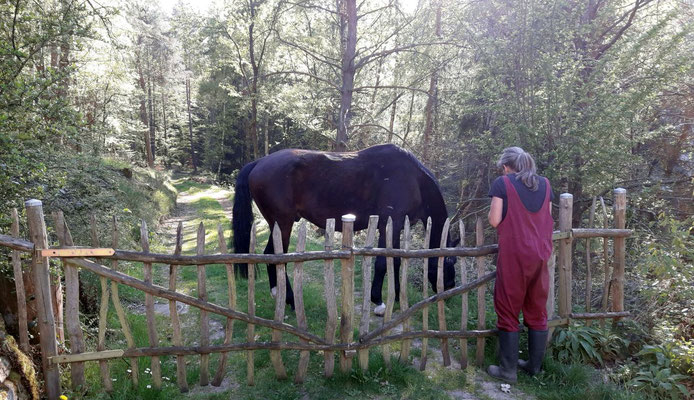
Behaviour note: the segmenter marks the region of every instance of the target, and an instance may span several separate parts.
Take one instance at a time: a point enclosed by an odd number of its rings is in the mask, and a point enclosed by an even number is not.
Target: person
[[[517,366],[533,376],[540,371],[548,335],[546,304],[549,288],[547,263],[552,251],[553,220],[551,214],[551,203],[553,196],[548,178],[537,175],[534,159],[520,147],[505,148],[497,164],[504,173],[492,183],[489,194],[492,199],[488,218],[491,225],[497,229],[499,246],[496,281],[494,293],[494,306],[498,317],[499,365],[490,365],[487,371],[492,377],[512,383],[517,382]],[[528,361],[518,360],[519,324],[519,314],[523,311],[523,322],[528,328]]]

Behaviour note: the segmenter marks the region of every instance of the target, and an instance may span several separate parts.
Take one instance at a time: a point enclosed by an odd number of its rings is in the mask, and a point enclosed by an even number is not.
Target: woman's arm
[[[496,228],[502,220],[503,208],[503,199],[498,197],[492,197],[491,205],[490,210],[488,215],[488,219],[491,225]]]

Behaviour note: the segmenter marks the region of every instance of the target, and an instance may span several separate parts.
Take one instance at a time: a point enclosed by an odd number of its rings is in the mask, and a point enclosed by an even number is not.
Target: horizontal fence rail
[[[140,226],[142,251],[118,250],[118,231],[113,218],[111,249],[99,249],[99,257],[84,256],[100,246],[95,219],[91,219],[92,247],[75,247],[62,213],[54,215],[60,247],[48,248],[41,201],[27,201],[27,213],[32,241],[23,240],[14,226],[10,236],[0,234],[0,245],[11,249],[15,270],[21,252],[31,253],[37,284],[41,337],[41,350],[47,398],[57,398],[60,388],[57,364],[70,364],[73,387],[84,384],[83,362],[98,361],[104,390],[112,391],[108,359],[129,358],[131,379],[136,386],[139,380],[137,357],[150,357],[154,388],[161,386],[159,357],[175,356],[178,385],[181,392],[188,391],[185,357],[199,356],[200,385],[220,385],[227,371],[227,353],[237,351],[246,351],[247,381],[250,386],[255,383],[254,351],[268,350],[278,380],[289,377],[280,350],[300,351],[300,361],[293,380],[300,384],[306,377],[310,352],[323,352],[325,377],[333,374],[336,355],[342,372],[352,370],[352,359],[358,356],[360,369],[368,369],[369,349],[379,348],[388,366],[392,355],[390,343],[400,342],[400,359],[409,361],[411,341],[421,339],[420,370],[426,367],[429,339],[439,340],[443,363],[448,366],[454,358],[464,369],[468,363],[468,339],[473,339],[476,364],[482,365],[486,338],[497,334],[485,321],[487,286],[496,278],[496,272],[488,269],[487,257],[498,252],[497,244],[485,244],[482,218],[476,217],[474,236],[476,247],[465,247],[465,225],[458,221],[462,247],[446,248],[450,220],[445,221],[440,243],[431,243],[432,220],[427,221],[422,248],[413,249],[409,218],[405,219],[403,240],[399,248],[393,247],[393,220],[389,217],[386,226],[386,248],[374,247],[379,217],[371,216],[364,246],[354,244],[353,215],[342,218],[342,244],[335,241],[335,219],[326,221],[324,251],[306,251],[306,222],[299,225],[296,252],[283,254],[279,226],[271,229],[276,254],[254,254],[257,240],[255,222],[252,227],[250,254],[228,254],[223,227],[217,226],[219,254],[205,254],[205,226],[198,225],[196,255],[181,255],[183,225],[178,226],[173,254],[149,253],[149,234],[144,223]],[[619,319],[630,315],[623,308],[625,240],[633,232],[625,227],[626,192],[621,188],[614,191],[614,229],[607,228],[608,215],[602,199],[604,228],[593,228],[594,200],[589,226],[585,228],[571,228],[572,198],[568,193],[560,196],[558,230],[552,234],[557,250],[548,263],[551,282],[547,306],[550,328],[569,325],[572,320]],[[590,238],[603,238],[604,283],[600,312],[590,312],[590,294],[586,298],[586,312],[575,312],[571,294],[573,241],[586,238],[587,290],[592,290],[590,274]],[[101,287],[97,351],[86,351],[79,326],[78,275],[80,271],[89,271],[99,276]],[[58,319],[53,319],[46,255],[40,250],[53,250],[52,254],[59,254],[66,277],[66,322],[70,354],[59,354],[54,341],[43,339],[56,337]],[[144,292],[149,347],[136,347],[118,292],[119,283]],[[322,261],[327,315],[307,315],[303,300],[304,275],[303,262]],[[276,264],[278,281],[273,320],[256,316],[256,264]],[[372,305],[369,300],[372,282],[372,262],[374,257],[385,257],[387,268],[385,317],[373,328]],[[228,307],[208,302],[205,267],[214,264],[226,269]],[[186,304],[200,310],[199,345],[184,344],[176,303]],[[110,298],[128,346],[116,350],[106,348],[107,317]],[[424,259],[422,270],[422,299],[410,305],[407,296],[409,260]],[[154,310],[154,298],[167,299],[173,335],[170,339],[159,339]],[[237,307],[237,284],[233,269],[233,263],[249,263],[247,313]],[[198,268],[196,297],[177,290],[178,267]],[[443,291],[444,257],[457,257],[460,263],[459,286]],[[459,294],[462,300],[460,325],[452,330],[447,327],[445,302]],[[286,290],[285,276],[293,282],[296,310],[296,326],[284,322]],[[223,317],[226,323],[223,343],[210,344],[209,312]],[[143,262],[144,279],[135,278],[119,270],[119,261]],[[438,259],[436,293],[430,295],[427,273],[430,258]],[[153,269],[168,265],[167,288],[153,283]],[[355,299],[355,259],[362,259],[361,299]],[[236,320],[246,323],[245,342],[233,342],[233,327]],[[467,298],[477,290],[477,322],[471,321]],[[324,321],[325,332],[315,333],[308,331],[307,319]],[[448,340],[460,340],[460,357],[451,357]],[[213,376],[209,376],[211,353],[222,353]],[[437,331],[429,328],[429,307],[436,306]],[[396,279],[400,282],[400,311],[394,309]],[[258,327],[272,333],[270,341],[257,340]],[[614,263],[608,263],[608,238],[614,241]],[[558,275],[558,311],[555,315],[555,275]],[[394,276],[393,260],[401,260],[400,276]],[[340,262],[340,277],[336,281],[335,260]],[[16,284],[23,284],[20,266]],[[288,342],[284,334],[297,339]],[[102,265],[108,260],[112,266]]]

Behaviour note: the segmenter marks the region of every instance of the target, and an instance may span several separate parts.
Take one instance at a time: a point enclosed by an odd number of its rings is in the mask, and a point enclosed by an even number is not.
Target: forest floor
[[[292,383],[300,355],[298,351],[282,351],[282,357],[289,375],[289,380],[277,381],[268,350],[255,351],[255,386],[246,385],[246,352],[229,352],[224,381],[219,387],[209,385],[202,387],[198,384],[200,373],[198,356],[185,356],[189,393],[180,394],[176,382],[176,357],[161,357],[161,367],[164,383],[161,390],[152,389],[150,358],[139,358],[140,384],[134,388],[129,381],[130,366],[127,359],[110,362],[114,392],[108,396],[100,390],[98,367],[95,363],[88,364],[89,386],[83,394],[85,398],[131,399],[229,399],[365,399],[524,399],[543,398],[581,398],[582,391],[597,378],[592,368],[548,365],[552,372],[532,378],[519,374],[519,384],[511,386],[510,393],[503,393],[500,382],[489,379],[484,370],[471,365],[464,370],[460,368],[460,346],[457,340],[449,342],[452,364],[444,368],[439,340],[429,341],[428,362],[425,370],[420,372],[421,340],[413,341],[409,362],[398,362],[400,343],[391,343],[392,367],[386,368],[381,349],[373,348],[369,353],[369,369],[361,372],[355,358],[351,372],[341,373],[337,360],[334,377],[323,377],[324,354],[311,352],[307,378],[303,384]],[[229,242],[232,192],[223,188],[183,177],[172,182],[178,191],[177,208],[161,224],[152,241],[152,252],[173,253],[177,224],[183,223],[182,254],[196,254],[196,233],[200,222],[205,226],[205,253],[219,253],[217,226],[222,225],[225,242]],[[324,292],[323,261],[305,263],[304,299],[309,331],[320,336],[324,336],[326,309]],[[128,316],[138,348],[148,346],[143,294],[122,286],[121,294],[130,312]],[[227,275],[225,265],[208,265],[206,269],[208,301],[220,305],[228,305]],[[274,299],[270,296],[266,270],[263,266],[257,273],[255,304],[258,316],[269,319],[274,318]],[[198,309],[178,304],[184,343],[189,346],[199,344],[200,315]],[[155,305],[160,346],[171,346],[172,332],[167,302],[157,298]],[[193,266],[180,266],[176,290],[197,297],[197,268]],[[421,300],[421,264],[411,263],[410,272],[413,279],[407,294],[411,304]],[[224,339],[225,318],[210,313],[210,344],[221,344]],[[461,303],[459,298],[445,302],[448,328],[460,325]],[[237,309],[247,312],[247,280],[236,279]],[[322,232],[310,227],[307,239],[307,250],[312,251],[323,249]],[[168,265],[154,265],[154,283],[168,287]],[[232,342],[246,342],[246,324],[235,320]],[[361,260],[357,259],[355,270],[356,306],[361,305]],[[109,348],[123,348],[125,344],[120,332],[116,329],[109,332]],[[263,223],[258,225],[258,252],[262,251],[269,235],[268,227]],[[495,341],[488,338],[485,351],[485,366],[495,361]],[[141,278],[142,264],[133,263],[122,266],[131,275]],[[270,329],[256,327],[256,341],[271,341]],[[469,296],[470,324],[476,324],[476,296]],[[209,380],[214,377],[218,366],[219,354],[211,354],[210,359]],[[487,326],[493,326],[494,316],[490,297],[487,302]],[[287,307],[285,322],[296,326],[296,314]],[[109,312],[109,327],[119,326],[115,312]],[[435,310],[429,312],[429,326],[438,327]],[[382,318],[371,315],[371,330],[381,325]],[[471,340],[468,349],[469,359],[474,361],[475,341]],[[339,262],[335,263],[336,288],[340,288]],[[421,316],[412,319],[413,328],[421,328]],[[358,326],[361,311],[356,309],[354,327]],[[282,341],[296,341],[295,337],[285,333]],[[360,233],[354,239],[360,245],[365,237]],[[471,262],[467,267],[469,277],[473,267]],[[293,270],[291,263],[288,268],[290,275]],[[336,232],[336,244],[341,240]]]

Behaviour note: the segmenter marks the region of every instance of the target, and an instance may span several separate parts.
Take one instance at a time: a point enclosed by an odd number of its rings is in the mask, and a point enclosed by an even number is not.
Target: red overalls
[[[523,311],[524,323],[529,329],[542,331],[547,329],[546,301],[548,296],[549,282],[547,263],[552,251],[552,242],[553,220],[547,204],[550,200],[550,185],[547,179],[545,199],[539,211],[533,213],[526,209],[510,179],[504,175],[507,198],[507,213],[502,222],[497,226],[499,248],[494,299],[494,304],[498,319],[497,326],[499,330],[514,332],[519,330],[519,312]]]

